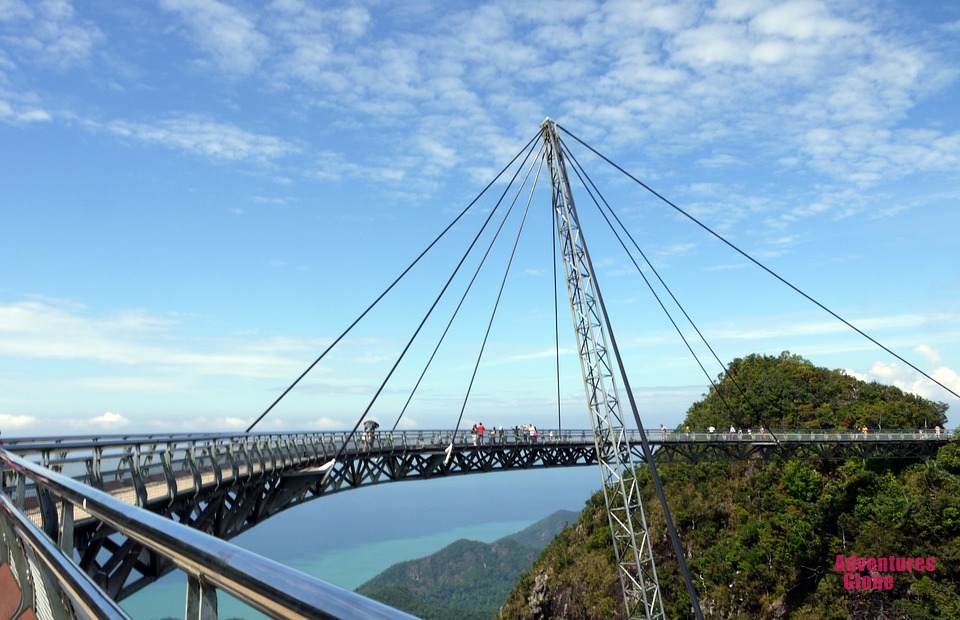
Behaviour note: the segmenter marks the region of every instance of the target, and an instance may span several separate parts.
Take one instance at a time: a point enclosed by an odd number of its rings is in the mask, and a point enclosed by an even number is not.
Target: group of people
[[[747,428],[744,432],[744,429],[731,426],[728,432],[727,439],[742,439],[745,434],[749,440],[753,440],[755,435],[752,428]],[[757,434],[762,439],[766,439],[766,432],[763,426],[761,426]],[[706,428],[707,433],[713,435],[717,429],[712,425]],[[661,424],[661,434],[665,439],[666,431],[666,427]],[[688,424],[684,428],[685,435],[689,435],[691,430]]]
[[[473,425],[471,429],[471,433],[473,441],[473,445],[483,445],[487,437],[490,443],[503,443],[504,439],[504,430],[502,425],[494,428],[487,429],[481,421]],[[534,424],[530,424],[519,426],[515,426],[513,430],[515,441],[518,442],[526,441],[536,444],[539,432],[537,428]]]
[[[754,439],[754,433],[751,428],[747,428],[745,432],[742,428],[736,428],[735,426],[731,426],[728,432],[727,439],[742,439],[745,433],[748,439]],[[939,438],[943,430],[940,425],[936,425],[934,428],[934,435]],[[758,432],[759,439],[766,439],[766,431],[762,425]],[[668,431],[664,425],[661,425],[661,438],[665,439]],[[866,436],[870,432],[868,427],[865,425],[859,429],[862,434]],[[713,426],[709,426],[706,430],[711,435],[715,433],[717,429]],[[683,431],[688,435],[691,433],[690,428],[687,424]],[[924,428],[919,428],[919,434],[924,434]]]

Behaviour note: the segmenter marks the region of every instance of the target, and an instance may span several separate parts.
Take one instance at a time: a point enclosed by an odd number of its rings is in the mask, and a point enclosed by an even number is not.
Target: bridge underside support
[[[237,473],[228,462],[223,465],[224,472],[220,482],[197,488],[187,487],[171,501],[166,494],[147,500],[143,508],[222,539],[228,540],[284,510],[327,494],[388,482],[521,469],[594,465],[597,461],[594,447],[580,442],[558,442],[524,445],[458,446],[449,463],[445,463],[445,453],[441,450],[408,451],[405,447],[386,447],[352,453],[342,462],[335,464],[328,474],[314,465],[323,458],[311,457],[301,465],[271,472],[250,469],[251,474],[230,478]],[[70,537],[81,567],[113,600],[122,600],[175,569],[172,563],[104,524],[85,518],[72,525]],[[199,480],[203,472],[197,468]]]

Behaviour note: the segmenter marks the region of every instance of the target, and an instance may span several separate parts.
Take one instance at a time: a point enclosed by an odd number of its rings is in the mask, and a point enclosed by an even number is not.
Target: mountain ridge
[[[567,510],[559,510],[520,531],[500,538],[490,543],[461,539],[428,556],[395,564],[357,588],[356,592],[426,620],[485,620],[493,617],[523,573],[528,570],[541,552],[567,524],[577,521],[578,513]]]

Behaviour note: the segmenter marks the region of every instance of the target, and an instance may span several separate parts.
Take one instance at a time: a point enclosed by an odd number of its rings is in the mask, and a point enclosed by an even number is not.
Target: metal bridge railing
[[[452,444],[458,447],[483,446],[519,446],[556,443],[594,445],[592,430],[567,430],[539,429],[535,437],[521,426],[517,429],[487,429],[482,442],[468,431],[429,430],[364,433],[330,432],[227,434],[173,434],[86,436],[55,438],[27,438],[7,440],[4,447],[26,459],[95,488],[112,492],[126,488],[131,503],[142,506],[159,499],[173,499],[178,493],[193,492],[206,486],[282,470],[323,465],[339,453],[347,457],[368,452],[444,449]],[[645,429],[646,436],[653,446],[661,444],[731,442],[776,443],[944,441],[950,435],[945,429],[897,429],[861,431],[826,429],[750,429],[732,433],[728,430]],[[626,430],[626,438],[632,445],[640,442],[638,430]],[[35,491],[28,485],[27,497]]]
[[[80,570],[71,556],[73,552],[72,530],[74,510],[81,509],[115,531],[121,531],[136,543],[157,553],[187,574],[186,618],[213,619],[217,617],[216,590],[221,589],[272,618],[331,618],[390,619],[413,618],[408,615],[322,581],[209,535],[117,499],[108,494],[0,449],[0,462],[16,480],[13,499],[0,493],[0,560],[9,565],[22,593],[21,608],[30,608],[41,618],[128,618],[126,614]],[[41,503],[58,514],[56,532],[44,532],[22,514],[25,483],[29,478],[36,486]]]
[[[16,585],[10,584],[2,594],[6,599],[4,608],[10,618],[20,617],[28,609],[35,609],[37,617],[46,618],[83,617],[96,618],[126,618],[122,609],[90,580],[77,565],[67,559],[58,547],[32,522],[16,509],[8,497],[0,493],[0,565],[6,565]],[[72,615],[64,614],[69,609]]]
[[[805,443],[866,441],[879,442],[908,441],[912,442],[927,441],[944,441],[950,437],[950,433],[945,429],[884,429],[880,430],[870,429],[866,431],[827,429],[740,429],[732,432],[728,429],[717,429],[713,432],[703,430],[667,429],[666,431],[649,429],[645,431],[649,439],[655,443],[710,442],[799,442]]]

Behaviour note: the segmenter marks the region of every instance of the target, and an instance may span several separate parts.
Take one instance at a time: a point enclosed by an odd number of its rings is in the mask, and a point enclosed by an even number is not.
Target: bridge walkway
[[[597,451],[592,430],[543,431],[536,437],[511,431],[491,434],[481,443],[468,433],[448,431],[410,431],[355,438],[343,432],[224,435],[163,435],[13,439],[3,446],[11,455],[0,452],[0,465],[5,464],[0,495],[10,520],[22,519],[19,529],[35,528],[70,554],[83,576],[90,576],[111,601],[119,601],[188,561],[157,542],[154,518],[227,540],[279,512],[322,495],[384,482],[519,469],[597,465]],[[891,458],[921,459],[932,456],[949,435],[915,430],[893,430],[869,433],[829,430],[781,430],[739,433],[665,430],[645,431],[657,462],[699,462],[704,460]],[[638,431],[624,431],[638,463],[642,461]],[[24,583],[9,567],[1,583]],[[139,538],[132,534],[140,522],[153,523]],[[21,599],[20,592],[3,588],[4,600]],[[193,583],[196,600],[203,600],[203,584]],[[8,544],[15,536],[8,528],[3,535]],[[49,476],[62,476],[65,480],[54,484]],[[97,491],[109,499],[98,500]]]

